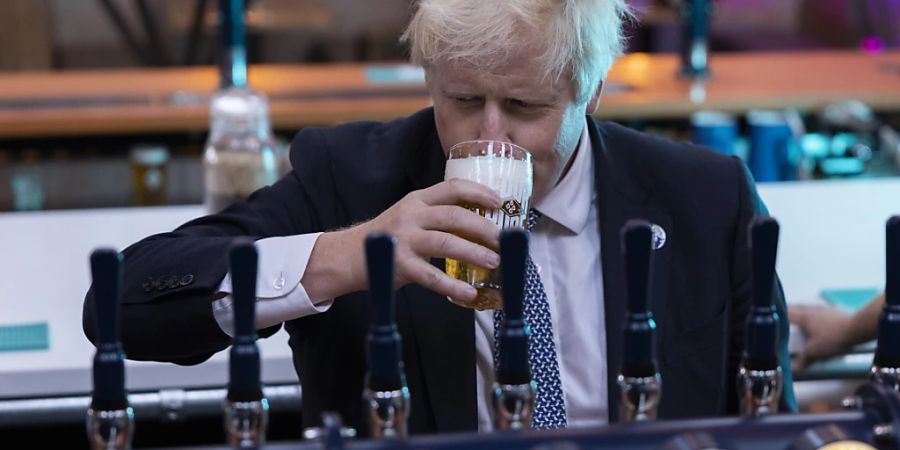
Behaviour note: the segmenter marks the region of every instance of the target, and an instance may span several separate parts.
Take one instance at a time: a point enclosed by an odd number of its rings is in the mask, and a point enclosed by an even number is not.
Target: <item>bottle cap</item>
[[[265,94],[245,88],[231,87],[214,93],[210,105],[211,133],[243,133],[263,130],[267,133],[269,129],[268,112],[268,100]]]

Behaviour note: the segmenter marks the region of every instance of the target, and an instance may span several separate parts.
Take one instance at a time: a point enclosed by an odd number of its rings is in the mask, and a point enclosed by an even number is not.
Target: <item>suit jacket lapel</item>
[[[668,239],[672,238],[670,217],[652,205],[651,196],[652,186],[635,176],[633,172],[639,168],[627,167],[620,152],[628,151],[617,146],[590,117],[588,123],[594,157],[595,183],[601,242],[605,321],[607,348],[608,409],[610,422],[618,421],[619,391],[617,381],[622,361],[622,328],[627,302],[620,239],[620,232],[626,221],[635,218],[640,218],[659,225],[668,233]],[[670,246],[664,246],[653,254],[650,308],[657,320],[664,316],[665,303],[662,296],[666,282]]]
[[[476,377],[474,311],[453,305],[445,298],[417,285],[411,285],[401,289],[401,296],[406,297],[416,341],[419,346],[419,364],[423,376],[428,402],[437,427],[436,432],[477,431]],[[420,147],[413,146],[405,161],[412,190],[427,188],[443,180],[445,164],[445,158],[434,128]],[[432,264],[443,270],[444,260],[432,260]],[[413,410],[411,414],[420,414]]]

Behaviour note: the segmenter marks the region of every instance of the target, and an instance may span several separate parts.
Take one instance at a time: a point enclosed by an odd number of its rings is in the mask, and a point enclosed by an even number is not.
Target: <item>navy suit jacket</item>
[[[658,322],[657,341],[663,391],[659,418],[712,416],[737,412],[736,375],[744,340],[744,323],[752,301],[748,227],[752,215],[766,212],[742,162],[687,143],[677,143],[588,117],[589,134],[592,141],[600,228],[608,358],[607,363],[610,420],[617,420],[618,396],[615,381],[621,363],[622,329],[626,300],[618,232],[628,219],[643,218],[664,228],[668,236],[665,246],[655,252],[651,308]],[[331,128],[306,128],[296,135],[291,148],[292,173],[220,213],[191,221],[172,232],[149,237],[125,249],[122,340],[128,358],[196,365],[231,343],[212,317],[211,302],[226,272],[229,246],[239,235],[260,238],[333,230],[373,218],[410,192],[443,180],[445,158],[437,137],[432,109],[387,123],[359,122]],[[412,404],[410,430],[415,433],[477,430],[474,311],[454,306],[443,297],[416,285],[407,285],[397,292],[397,321],[403,340],[402,348]],[[303,394],[303,427],[319,425],[322,411],[338,411],[348,425],[365,431],[361,397],[366,369],[365,342],[371,312],[370,295],[357,291],[336,299],[328,312],[285,322]],[[89,338],[94,338],[93,298],[90,291],[85,300],[84,329]],[[790,365],[783,364],[785,387],[782,408],[794,409]],[[775,298],[782,319],[786,318],[784,301],[779,284]],[[781,359],[788,363],[786,340],[782,339]],[[277,328],[261,330],[261,336],[270,336]],[[782,321],[781,336],[787,336],[787,322]]]

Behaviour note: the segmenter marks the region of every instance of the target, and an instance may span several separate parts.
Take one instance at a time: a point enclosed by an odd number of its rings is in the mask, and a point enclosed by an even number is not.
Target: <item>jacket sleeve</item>
[[[737,166],[740,209],[734,240],[732,267],[732,301],[731,316],[729,325],[731,338],[728,353],[728,367],[726,384],[728,388],[727,410],[732,413],[738,412],[739,405],[737,375],[744,349],[746,333],[746,321],[752,305],[752,285],[751,258],[749,246],[749,228],[752,217],[758,215],[768,215],[768,211],[758,193],[753,179],[746,167],[738,158],[733,158]],[[786,304],[781,282],[776,273],[774,290],[772,298],[779,318],[778,341],[778,353],[783,379],[783,388],[779,406],[782,412],[797,412],[797,404],[794,396],[791,363],[787,342],[789,327]]]
[[[212,303],[216,298],[219,285],[228,271],[228,253],[233,242],[239,237],[257,239],[320,231],[313,202],[329,201],[330,190],[324,189],[316,193],[315,201],[310,195],[307,183],[302,183],[294,170],[273,185],[256,191],[246,201],[238,202],[220,213],[195,219],[170,232],[150,236],[126,248],[122,253],[124,261],[121,308],[121,337],[126,355],[131,359],[165,361],[181,364],[197,364],[230,345],[230,339],[220,328],[213,315]],[[321,147],[321,138],[310,130],[303,130],[294,141],[293,147],[304,146],[319,158],[327,158],[327,152]],[[94,343],[96,332],[93,291],[91,287],[84,301],[83,326],[86,336]],[[279,329],[281,324],[259,331],[260,336],[268,337]],[[326,167],[318,176],[325,178],[329,172]]]

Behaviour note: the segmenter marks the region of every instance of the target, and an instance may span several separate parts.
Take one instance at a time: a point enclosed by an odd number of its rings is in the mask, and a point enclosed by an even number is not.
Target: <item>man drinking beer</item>
[[[621,362],[621,329],[626,299],[618,231],[627,220],[638,217],[652,222],[656,231],[651,309],[658,323],[660,369],[664,387],[659,418],[681,418],[737,412],[736,376],[744,337],[744,322],[751,303],[748,227],[751,216],[765,211],[742,162],[693,145],[674,142],[595,119],[606,74],[623,49],[622,23],[630,18],[625,0],[421,0],[403,38],[410,45],[412,61],[423,66],[434,107],[387,123],[359,122],[328,128],[306,128],[296,135],[291,148],[292,173],[218,214],[196,219],[169,233],[149,237],[126,249],[122,335],[127,355],[135,359],[197,364],[228,346],[232,311],[227,260],[228,245],[241,236],[256,238],[260,256],[257,311],[259,334],[265,337],[286,326],[303,390],[303,426],[318,425],[322,411],[338,411],[349,426],[363,427],[361,396],[366,368],[364,345],[371,309],[362,242],[371,231],[388,232],[396,238],[397,319],[411,398],[411,433],[491,430],[490,388],[493,382],[494,304],[473,304],[484,286],[473,278],[447,276],[445,261],[488,270],[498,267],[498,223],[488,216],[503,209],[531,231],[529,280],[524,301],[540,313],[528,319],[549,345],[536,354],[532,372],[541,374],[535,409],[542,428],[600,426],[617,420],[616,378]],[[531,196],[518,199],[462,173],[449,151],[457,144],[481,140],[522,149],[528,154]],[[783,411],[793,406],[789,364],[784,366]],[[94,318],[86,307],[85,330],[91,338]],[[776,303],[782,319],[786,308],[779,288]]]

